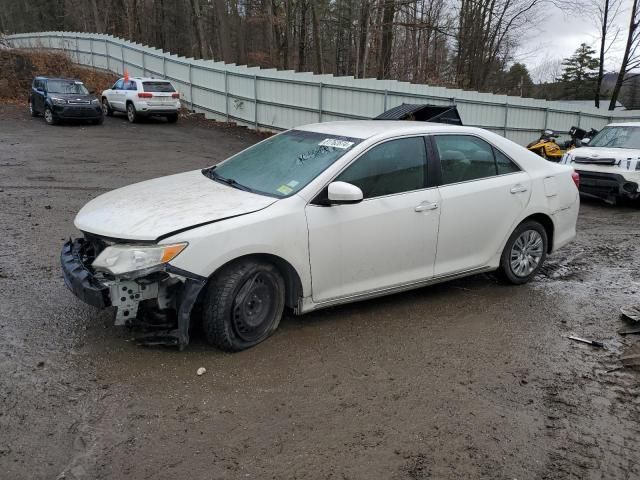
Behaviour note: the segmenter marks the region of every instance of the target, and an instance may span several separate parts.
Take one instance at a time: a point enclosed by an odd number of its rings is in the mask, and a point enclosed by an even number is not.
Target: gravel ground
[[[198,335],[186,351],[135,346],[127,330],[112,326],[112,313],[85,306],[65,289],[59,269],[58,253],[64,240],[76,234],[72,222],[76,211],[93,196],[126,184],[212,164],[261,138],[251,132],[188,118],[173,126],[160,121],[129,125],[123,117],[107,118],[103,126],[70,125],[49,127],[40,118],[30,119],[25,109],[3,104],[0,108],[0,462],[0,477],[11,479],[219,479],[252,478],[419,479],[430,478],[563,479],[640,478],[640,394],[638,370],[607,371],[618,366],[621,352],[640,343],[638,335],[620,336],[619,306],[640,301],[640,207],[612,207],[596,202],[582,202],[577,241],[551,256],[543,272],[530,284],[519,287],[500,285],[491,276],[481,275],[371,301],[284,319],[277,333],[258,347],[234,355],[210,349]],[[606,350],[572,342],[565,336],[572,333],[606,342]],[[202,377],[195,374],[201,365],[208,370]]]

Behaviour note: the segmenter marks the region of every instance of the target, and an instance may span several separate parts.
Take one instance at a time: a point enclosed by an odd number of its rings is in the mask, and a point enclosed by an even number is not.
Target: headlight
[[[56,97],[52,97],[51,99],[54,104],[57,105],[63,105],[67,104],[67,101],[65,99]]]
[[[101,271],[105,271],[114,275],[119,275],[144,270],[149,270],[149,274],[153,271],[158,270],[165,264],[169,262],[177,256],[180,252],[186,248],[187,243],[179,243],[177,244],[144,246],[146,245],[121,245],[117,244],[108,247],[99,254],[92,264],[95,269]]]
[[[91,102],[91,104],[96,105],[100,103],[101,102],[97,99],[92,99]]]

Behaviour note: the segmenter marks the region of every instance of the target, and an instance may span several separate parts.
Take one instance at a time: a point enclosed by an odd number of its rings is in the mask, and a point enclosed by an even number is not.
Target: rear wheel
[[[127,114],[127,118],[130,123],[135,123],[138,119],[138,117],[137,112],[133,103],[128,103],[127,106],[126,110]]]
[[[535,221],[525,221],[518,226],[512,234],[506,244],[501,257],[500,267],[499,271],[504,279],[510,283],[515,284],[523,284],[528,282],[536,275],[543,264],[546,258],[548,243],[548,239],[546,231],[542,225]]]
[[[223,350],[230,351],[240,351],[251,347],[261,342],[273,333],[277,328],[283,313],[285,301],[285,283],[279,271],[271,263],[248,259],[236,262],[224,268],[212,278],[207,288],[203,306],[203,326],[208,342]]]
[[[113,116],[113,111],[108,102],[107,98],[102,98],[102,106],[103,114],[106,116]]]
[[[171,123],[176,123],[178,119],[178,115],[177,113],[175,114],[170,114],[166,117],[168,122]]]
[[[57,123],[57,121],[54,116],[52,111],[49,107],[45,107],[44,114],[44,118],[46,123],[50,125],[53,125]]]

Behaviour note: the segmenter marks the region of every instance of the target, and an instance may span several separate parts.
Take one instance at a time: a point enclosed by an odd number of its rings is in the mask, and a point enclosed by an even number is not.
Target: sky
[[[566,13],[555,7],[549,7],[543,20],[530,29],[528,34],[522,42],[515,59],[526,64],[532,75],[533,81],[550,80],[553,75],[550,63],[559,64],[562,59],[571,56],[581,43],[588,43],[599,55],[600,41],[600,35],[599,28],[591,17],[583,12]],[[605,59],[605,69],[609,71],[618,69],[622,58],[622,50],[626,37],[629,11],[626,7],[619,14],[617,20],[618,26],[621,30],[615,44],[609,51]],[[631,6],[631,0],[622,0],[624,6]]]

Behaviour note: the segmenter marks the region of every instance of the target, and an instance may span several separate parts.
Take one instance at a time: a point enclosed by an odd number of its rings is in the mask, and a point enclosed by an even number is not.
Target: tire
[[[34,107],[33,100],[29,101],[29,106],[30,116],[32,117],[36,117],[39,115]]]
[[[166,116],[168,123],[176,123],[178,120],[178,115],[177,113],[175,114],[171,114]]]
[[[47,106],[44,111],[44,116],[45,122],[49,125],[54,125],[58,122],[57,121],[53,114],[52,110]]]
[[[101,116],[101,117],[91,122],[95,125],[102,125],[104,122],[104,116]]]
[[[113,111],[108,102],[107,98],[102,98],[102,107],[104,116],[113,116]]]
[[[136,123],[138,120],[138,116],[135,107],[133,103],[128,103],[126,107],[127,118],[130,123]]]
[[[205,295],[203,305],[203,327],[207,341],[222,350],[233,352],[244,350],[254,346],[266,339],[277,329],[284,309],[285,299],[285,283],[279,271],[270,263],[249,259],[235,262],[224,268],[210,280]]]
[[[523,284],[529,282],[538,272],[542,266],[546,258],[548,246],[548,237],[545,229],[540,223],[530,220],[522,223],[516,228],[508,240],[501,256],[500,266],[498,271],[501,277],[509,283],[517,285]]]

